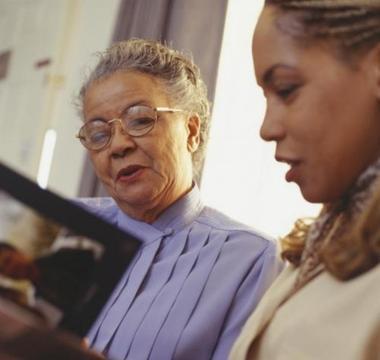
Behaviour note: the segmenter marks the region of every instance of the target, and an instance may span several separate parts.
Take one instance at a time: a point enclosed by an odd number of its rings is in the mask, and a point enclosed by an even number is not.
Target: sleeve
[[[284,266],[283,262],[278,257],[275,243],[270,242],[261,255],[257,260],[241,284],[232,303],[224,324],[213,354],[212,360],[226,360],[234,342],[238,336],[245,322],[254,310],[266,291],[282,270]]]

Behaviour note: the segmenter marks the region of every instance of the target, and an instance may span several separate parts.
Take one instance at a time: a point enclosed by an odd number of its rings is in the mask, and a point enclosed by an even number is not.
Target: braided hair
[[[294,15],[295,22],[283,22],[279,21],[278,25],[284,30],[289,32],[296,37],[307,41],[311,39],[328,40],[332,40],[342,55],[349,58],[370,48],[380,41],[380,0],[266,0],[264,5],[273,5],[281,11],[290,15]]]

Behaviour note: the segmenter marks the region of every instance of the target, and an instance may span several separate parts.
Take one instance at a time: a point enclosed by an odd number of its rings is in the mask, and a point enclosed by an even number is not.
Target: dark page
[[[0,299],[16,305],[13,309],[20,309],[19,315],[27,313],[43,326],[64,329],[83,337],[89,330],[138,249],[140,243],[136,238],[106,222],[76,205],[49,191],[39,188],[36,184],[0,163]],[[0,303],[0,310],[4,312],[10,310]]]

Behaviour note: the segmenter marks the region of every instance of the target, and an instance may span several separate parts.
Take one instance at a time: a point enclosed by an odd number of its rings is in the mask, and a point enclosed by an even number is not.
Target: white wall
[[[84,65],[89,63],[92,54],[107,47],[110,43],[120,0],[0,0],[0,51],[11,50],[12,54],[8,76],[0,82],[0,159],[35,180],[38,174],[45,133],[52,128],[56,133],[56,141],[52,156],[52,164],[47,186],[69,197],[77,194],[83,165],[84,151],[75,136],[80,126],[80,121],[71,103],[74,95],[78,90],[83,76]],[[50,64],[40,68],[36,67],[36,62],[50,58]]]
[[[47,120],[44,110],[52,84],[49,77],[54,64],[54,56],[64,20],[65,3],[60,0],[55,0],[55,7],[51,6],[52,2],[48,0],[38,0],[34,1],[26,0],[2,0],[0,4],[0,52],[10,51],[11,55],[7,74],[0,82],[0,159],[9,163],[19,170],[31,176],[35,175],[38,167],[41,139]],[[43,60],[52,62],[43,67],[38,67],[37,63]]]
[[[66,51],[69,55],[64,71],[66,84],[61,93],[52,125],[57,131],[58,136],[49,181],[49,187],[68,196],[73,196],[77,194],[82,173],[85,150],[75,136],[80,127],[81,123],[71,102],[78,91],[82,82],[84,73],[89,64],[95,60],[94,53],[103,50],[109,46],[116,21],[120,0],[79,0],[76,12],[76,19],[73,23],[74,29],[71,28],[71,39]]]
[[[263,4],[263,0],[231,0],[229,3],[217,83],[210,140],[202,182],[202,192],[206,203],[266,233],[276,237],[285,234],[291,227],[295,218],[316,215],[321,206],[309,204],[303,200],[296,186],[285,182],[284,177],[286,166],[274,162],[274,144],[264,143],[259,137],[259,130],[265,107],[265,100],[261,91],[256,84],[254,76],[251,52],[251,40],[254,26]]]

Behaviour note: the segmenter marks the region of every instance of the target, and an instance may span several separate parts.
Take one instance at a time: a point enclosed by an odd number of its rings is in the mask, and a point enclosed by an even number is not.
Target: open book
[[[43,332],[49,329],[61,329],[81,337],[86,335],[115,287],[139,248],[140,243],[137,239],[69,201],[47,190],[42,189],[33,182],[0,163],[0,329],[6,329],[1,322],[5,319],[13,319],[15,324],[24,324],[37,328]],[[0,330],[0,352],[3,344],[3,340],[10,336]]]

